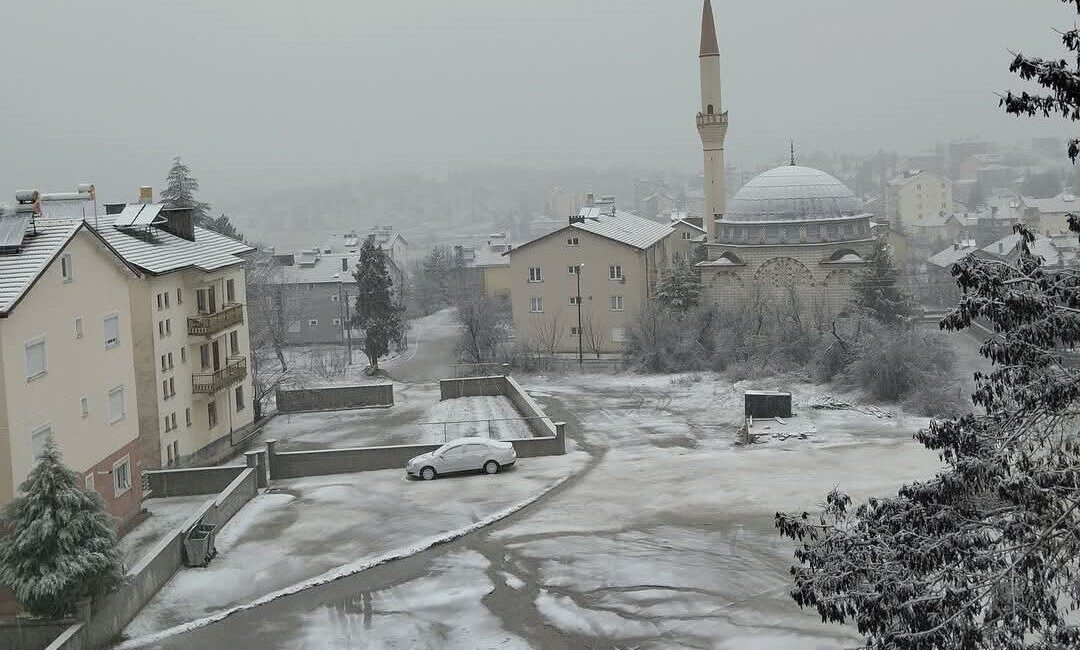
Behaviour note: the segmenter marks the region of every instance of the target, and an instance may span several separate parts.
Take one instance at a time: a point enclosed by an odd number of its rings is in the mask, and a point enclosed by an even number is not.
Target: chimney
[[[139,189],[139,203],[146,204],[153,203],[153,191],[151,186],[141,186]]]
[[[586,197],[586,201],[585,203],[586,207],[593,207],[595,203],[595,196],[593,192],[589,192]]]
[[[159,226],[163,230],[177,236],[190,241],[195,241],[193,218],[193,210],[190,208],[166,208],[161,210],[161,216],[167,220]]]
[[[959,242],[955,242],[957,243],[954,243],[954,251],[959,251],[961,246]]]

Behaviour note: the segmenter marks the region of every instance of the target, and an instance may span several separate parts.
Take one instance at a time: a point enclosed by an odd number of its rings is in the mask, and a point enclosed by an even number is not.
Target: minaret
[[[725,184],[724,143],[728,126],[728,114],[722,109],[721,92],[720,59],[711,4],[710,0],[704,0],[702,20],[700,51],[701,110],[697,115],[697,127],[703,146],[705,212],[703,216],[709,242],[715,241],[716,233],[715,219],[721,218],[725,211],[726,199]]]

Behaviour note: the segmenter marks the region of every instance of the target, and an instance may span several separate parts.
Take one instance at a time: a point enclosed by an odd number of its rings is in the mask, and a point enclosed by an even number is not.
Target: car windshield
[[[433,452],[433,455],[441,457],[443,455],[449,450],[454,448],[457,445],[451,444],[444,444]]]

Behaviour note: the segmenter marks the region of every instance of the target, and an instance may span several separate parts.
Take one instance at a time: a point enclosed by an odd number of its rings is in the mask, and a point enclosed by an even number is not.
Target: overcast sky
[[[93,0],[2,0],[0,52],[7,92],[0,104],[0,176],[5,196],[24,186],[53,191],[73,189],[77,181],[96,181],[104,199],[133,198],[140,183],[160,187],[172,155],[182,155],[201,179],[204,198],[214,201],[238,192],[342,180],[382,171],[415,171],[428,174],[477,165],[554,166],[574,163],[600,167],[631,165],[686,170],[700,168],[700,146],[692,119],[698,105],[697,55],[701,0]],[[1037,135],[1067,135],[1067,126],[1003,116],[994,93],[1018,85],[1007,71],[1011,49],[1056,56],[1062,51],[1052,28],[1071,26],[1070,7],[1057,0],[717,0],[714,5],[722,59],[725,104],[731,115],[727,160],[747,168],[784,157],[790,136],[801,150],[860,152],[882,148],[912,153],[953,138],[976,137],[1019,142]]]

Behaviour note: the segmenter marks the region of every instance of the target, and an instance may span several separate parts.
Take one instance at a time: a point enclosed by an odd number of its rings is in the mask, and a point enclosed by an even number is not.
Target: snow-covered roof
[[[215,232],[198,227],[194,228],[195,241],[188,240],[156,228],[151,228],[147,231],[135,230],[121,230],[111,226],[103,226],[98,232],[127,262],[151,274],[162,274],[189,268],[209,272],[242,263],[240,255],[254,251],[253,247]]]
[[[283,282],[291,284],[311,284],[326,283],[353,282],[352,275],[360,258],[360,252],[342,253],[318,254],[312,251],[302,251],[295,255],[296,264],[282,267]],[[399,268],[390,257],[386,256],[387,265],[392,271]],[[342,270],[342,260],[345,261],[346,269]]]
[[[1062,193],[1054,197],[1046,198],[1040,198],[1024,197],[1021,199],[1024,206],[1037,209],[1042,213],[1057,213],[1080,212],[1080,202],[1074,194],[1070,193]]]
[[[670,224],[663,224],[625,211],[617,210],[612,214],[601,214],[597,216],[591,216],[580,222],[572,223],[571,227],[576,228],[620,242],[643,250],[647,249],[671,234],[674,230]]]
[[[679,218],[677,219],[673,218],[673,225],[684,225],[697,231],[700,233],[705,233],[706,231],[704,228],[686,220],[685,218]]]
[[[978,248],[973,241],[965,241],[956,243],[941,251],[931,256],[927,260],[928,264],[946,268],[951,266],[974,251]]]

